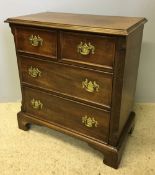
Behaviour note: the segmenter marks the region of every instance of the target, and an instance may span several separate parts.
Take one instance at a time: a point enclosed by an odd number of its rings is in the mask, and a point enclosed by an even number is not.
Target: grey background
[[[70,0],[61,0],[57,1],[53,0],[39,0],[35,1],[29,0],[25,0],[21,1],[17,0],[6,0],[4,1],[0,1],[0,102],[12,102],[21,100],[20,86],[17,66],[15,50],[13,38],[8,24],[4,24],[4,20],[9,17],[18,16],[33,13],[47,11],[65,12],[76,13],[98,14],[103,15],[126,16],[139,16],[146,17],[149,21],[145,26],[142,47],[139,69],[138,76],[136,94],[135,98],[137,102],[148,102],[152,103],[155,102],[155,45],[155,33],[154,35],[155,27],[155,0],[116,0],[118,1],[110,0],[93,0],[95,1],[87,0],[80,0],[76,1]]]

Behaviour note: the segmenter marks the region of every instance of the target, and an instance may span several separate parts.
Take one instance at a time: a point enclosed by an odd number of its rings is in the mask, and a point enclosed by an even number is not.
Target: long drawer
[[[108,73],[103,73],[96,71],[86,69],[73,66],[65,65],[62,64],[49,62],[41,60],[33,59],[26,57],[20,56],[22,81],[38,87],[39,87],[59,93],[61,93],[70,97],[71,97],[82,100],[92,103],[110,108],[111,104],[112,81],[112,75]]]
[[[108,137],[109,125],[110,116],[109,112],[86,105],[59,97],[44,92],[29,88],[25,87],[23,87],[23,110],[27,113],[41,119],[41,120],[45,120],[61,127],[65,127],[66,129],[70,129],[76,132],[80,133],[89,137],[95,138],[105,142],[107,142]]]

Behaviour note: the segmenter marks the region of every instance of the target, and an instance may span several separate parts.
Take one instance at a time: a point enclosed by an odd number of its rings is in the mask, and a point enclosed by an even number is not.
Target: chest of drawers
[[[144,24],[146,20],[145,18],[101,16],[59,13],[46,12],[42,13],[12,18],[7,19],[6,22],[10,23],[15,42],[22,95],[22,104],[21,111],[17,114],[19,128],[25,130],[29,129],[30,124],[39,124],[76,137],[88,142],[89,145],[102,152],[104,156],[104,163],[114,168],[118,167],[124,147],[127,136],[132,130],[134,126],[134,120],[135,114],[132,110],[134,97],[141,45]]]

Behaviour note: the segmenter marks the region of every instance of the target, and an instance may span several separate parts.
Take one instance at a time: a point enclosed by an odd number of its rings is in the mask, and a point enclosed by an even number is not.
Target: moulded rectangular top
[[[18,17],[8,18],[5,22],[16,24],[26,25],[37,26],[52,28],[64,29],[80,31],[85,31],[90,32],[101,33],[119,35],[127,35],[143,24],[148,21],[145,18],[141,17],[131,17],[111,16],[94,15],[84,14],[79,14],[65,13],[47,12],[43,12],[45,13],[40,13],[23,16]]]

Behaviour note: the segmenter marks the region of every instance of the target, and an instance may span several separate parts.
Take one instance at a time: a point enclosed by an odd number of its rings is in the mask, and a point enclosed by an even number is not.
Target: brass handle
[[[77,52],[81,54],[82,55],[86,55],[90,54],[90,51],[93,55],[95,52],[95,47],[89,42],[88,44],[86,43],[81,42],[77,47]]]
[[[96,81],[91,82],[93,81],[88,81],[87,77],[84,82],[83,80],[82,83],[82,89],[83,87],[86,91],[90,92],[94,92],[94,91],[98,92],[99,90],[99,86],[96,82]]]
[[[41,71],[36,67],[37,68],[30,66],[32,67],[28,68],[29,75],[34,78],[42,76],[41,75]]]
[[[43,105],[40,100],[35,100],[34,97],[31,101],[31,105],[33,109],[42,109],[43,107]]]
[[[38,35],[39,36],[33,35],[32,34],[29,38],[30,44],[35,47],[42,46],[43,43],[43,39]]]
[[[86,114],[83,118],[82,116],[82,124],[83,122],[85,126],[90,127],[94,127],[92,126],[97,127],[98,125],[98,120],[97,122],[94,118],[88,117]]]

